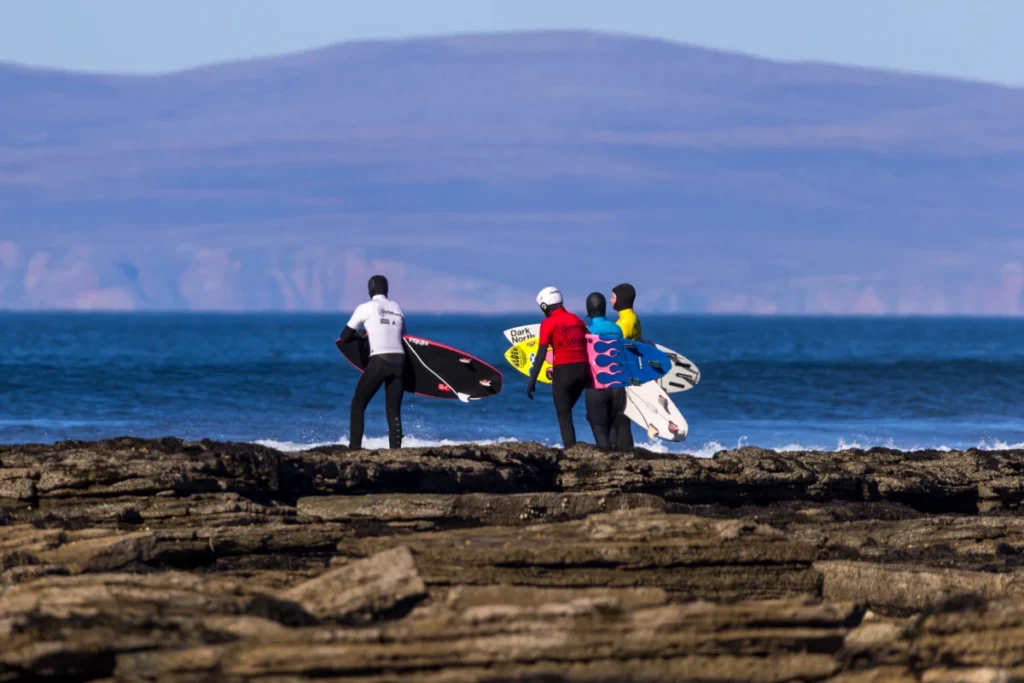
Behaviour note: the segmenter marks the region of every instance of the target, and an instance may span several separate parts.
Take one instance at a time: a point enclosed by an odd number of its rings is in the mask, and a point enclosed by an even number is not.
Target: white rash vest
[[[404,323],[404,315],[398,304],[390,300],[384,295],[378,295],[357,307],[347,325],[351,329],[358,330],[363,326],[366,330],[370,345],[370,355],[393,354],[404,354],[403,336],[405,328]]]

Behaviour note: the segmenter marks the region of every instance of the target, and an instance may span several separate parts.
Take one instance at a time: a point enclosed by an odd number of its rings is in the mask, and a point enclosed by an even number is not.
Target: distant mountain
[[[1024,313],[1024,89],[808,63],[782,63],[640,38],[573,32],[544,32],[345,44],[300,54],[228,64],[154,77],[78,74],[0,65],[0,308],[346,309],[363,297],[365,277],[378,269],[392,276],[396,296],[410,309],[503,311],[531,309],[535,290],[554,283],[577,297],[628,280],[637,285],[643,310],[742,312]]]

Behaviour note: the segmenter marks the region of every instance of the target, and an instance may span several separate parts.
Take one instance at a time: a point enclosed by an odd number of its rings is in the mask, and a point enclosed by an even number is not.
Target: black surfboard
[[[467,401],[485,398],[499,394],[503,384],[502,373],[489,364],[464,352],[433,341],[406,335],[404,339],[406,348],[406,357],[404,383],[406,392],[428,397]],[[362,372],[369,361],[369,341],[362,336],[347,343],[337,340],[336,345],[346,359]]]

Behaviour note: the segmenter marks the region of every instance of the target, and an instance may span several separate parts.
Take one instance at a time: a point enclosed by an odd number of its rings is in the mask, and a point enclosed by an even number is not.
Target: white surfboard
[[[696,365],[686,357],[660,344],[653,344],[656,348],[667,354],[673,362],[672,370],[659,380],[658,384],[668,393],[675,393],[690,390],[699,383],[701,375]],[[539,335],[540,324],[530,324],[507,329],[503,334],[512,345],[527,339],[533,338]]]
[[[658,438],[670,441],[680,442],[686,439],[688,432],[688,423],[668,395],[655,381],[638,387],[626,387],[627,404],[624,413],[629,419],[645,429],[650,439]]]
[[[688,432],[688,425],[684,417],[669,397],[660,380],[637,387],[626,387],[627,403],[625,414],[629,419],[645,429],[649,437],[679,442],[685,440]],[[504,331],[505,338],[513,344],[536,337],[539,333],[540,324],[518,326]],[[681,370],[692,367],[699,381],[699,371],[683,357],[659,346],[673,359],[674,370],[681,361],[687,363]],[[665,377],[675,377],[674,372]],[[692,388],[692,383],[686,388]]]

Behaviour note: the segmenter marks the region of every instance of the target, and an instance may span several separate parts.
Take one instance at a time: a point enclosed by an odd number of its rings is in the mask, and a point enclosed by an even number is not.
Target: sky
[[[811,60],[935,74],[1013,85],[1024,85],[1024,41],[1019,38],[1024,21],[1024,0],[609,0],[239,0],[0,0],[0,61],[84,71],[151,73],[171,71],[217,62],[297,51],[343,41],[464,33],[545,29],[585,29],[637,34],[785,60]]]

